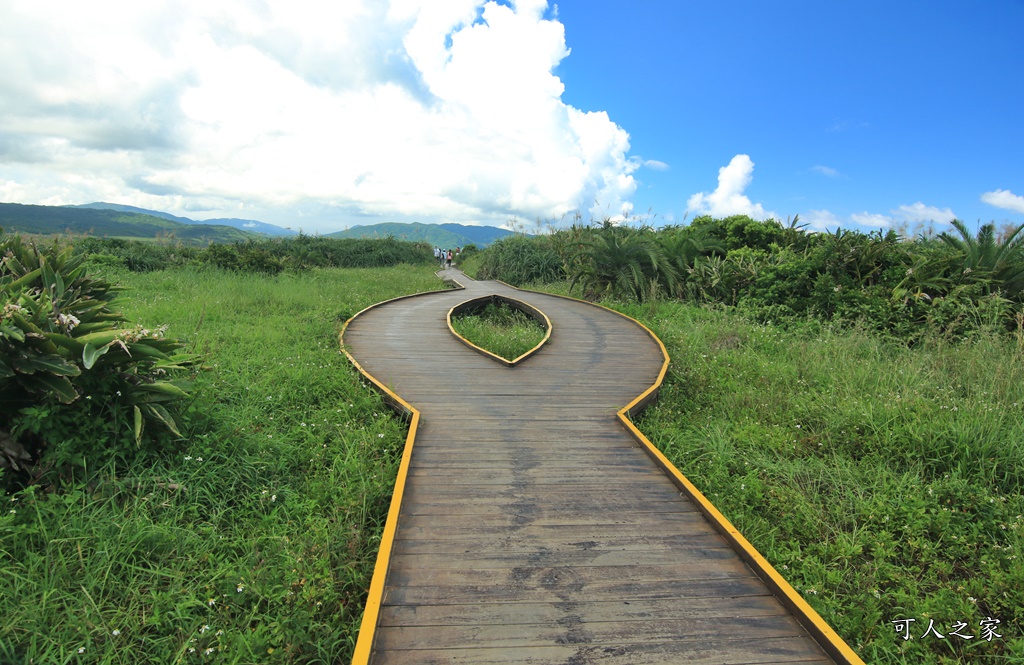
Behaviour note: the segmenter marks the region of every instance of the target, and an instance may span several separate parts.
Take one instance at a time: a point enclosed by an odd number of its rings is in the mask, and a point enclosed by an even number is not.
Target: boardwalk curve
[[[453,270],[445,273],[464,288],[402,299],[366,309],[347,323],[341,341],[351,360],[412,420],[353,663],[862,663],[859,659],[628,420],[651,397],[664,376],[668,358],[658,338],[631,319],[580,301],[518,290],[497,282],[476,282]],[[462,301],[492,295],[519,299],[549,316],[555,332],[524,365],[511,369],[466,348],[445,325],[449,310]]]

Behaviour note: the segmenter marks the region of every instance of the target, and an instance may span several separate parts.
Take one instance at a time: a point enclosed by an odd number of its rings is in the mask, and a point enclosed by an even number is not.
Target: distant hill
[[[18,232],[46,235],[69,233],[105,237],[150,238],[171,236],[178,240],[195,244],[210,242],[228,242],[243,241],[256,235],[229,226],[181,222],[166,214],[158,215],[105,208],[27,205],[10,203],[0,203],[0,227],[9,232]]]
[[[199,225],[227,226],[249,232],[270,236],[284,236],[297,235],[297,232],[274,225],[255,220],[232,218],[218,218],[199,221],[184,217],[175,216],[168,213],[140,208],[126,205],[101,202],[92,203],[66,207],[90,209],[103,209],[144,214],[171,220],[186,224]]]
[[[372,225],[356,226],[344,231],[328,234],[327,237],[347,238],[388,237],[410,241],[422,241],[434,246],[445,248],[460,247],[472,244],[482,247],[507,236],[512,235],[512,231],[490,226],[471,226],[452,223],[440,224],[408,223],[382,223]]]

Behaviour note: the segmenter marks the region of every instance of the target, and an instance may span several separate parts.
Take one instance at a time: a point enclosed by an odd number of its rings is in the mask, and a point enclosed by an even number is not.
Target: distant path
[[[354,663],[561,663],[581,665],[587,663],[861,663],[857,658],[830,657],[754,571],[720,532],[620,424],[615,413],[657,382],[665,360],[660,344],[634,321],[593,305],[470,279],[453,269],[444,274],[465,286],[464,290],[433,293],[385,303],[354,317],[343,334],[343,343],[362,369],[422,413],[396,491],[402,511],[387,529]],[[551,340],[534,356],[512,370],[470,350],[454,337],[444,322],[448,309],[463,301],[491,293],[519,299],[545,312],[554,324]]]

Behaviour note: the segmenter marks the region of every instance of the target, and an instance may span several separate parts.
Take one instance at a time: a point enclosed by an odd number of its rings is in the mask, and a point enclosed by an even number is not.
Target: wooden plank
[[[822,654],[809,651],[806,638],[787,637],[771,639],[728,639],[654,642],[650,643],[621,645],[613,644],[573,644],[528,647],[517,646],[485,649],[419,650],[380,650],[373,661],[375,665],[512,665],[561,663],[576,665],[663,665],[667,663],[686,663],[692,665],[823,665],[834,663]]]
[[[767,593],[765,586],[752,575],[734,577],[694,579],[638,580],[617,577],[590,581],[578,591],[578,602],[618,600],[623,601],[636,601],[650,599],[674,599],[684,603],[691,598],[726,598],[742,596],[759,596]],[[504,582],[482,586],[472,583],[421,585],[389,584],[385,593],[385,605],[460,605],[481,602],[483,598],[490,603],[539,602],[567,602],[556,578],[543,583]],[[571,584],[573,576],[566,575]]]
[[[443,485],[422,481],[417,483],[411,483],[408,491],[410,501],[432,501],[434,497],[460,497],[469,502],[499,496],[511,499],[520,498],[537,498],[533,488],[513,486],[504,489],[483,485]],[[612,492],[623,491],[621,487],[610,489],[606,484],[590,483],[569,484],[549,486],[544,494],[545,500],[552,503],[567,502],[576,497],[581,501],[598,500],[602,496],[609,496]],[[650,499],[664,499],[668,497],[680,497],[681,495],[674,487],[667,483],[659,486],[650,485],[628,486],[628,492],[637,498]]]
[[[449,533],[466,532],[481,534],[487,532],[514,528],[520,533],[527,524],[532,530],[546,529],[549,535],[553,529],[577,527],[595,527],[595,531],[608,527],[629,529],[635,535],[639,530],[660,533],[677,526],[701,533],[711,533],[709,529],[704,528],[706,521],[699,511],[630,512],[612,513],[601,510],[567,510],[560,513],[547,511],[528,501],[509,504],[508,510],[494,514],[450,514],[441,519],[434,513],[408,512],[402,515],[402,528],[411,533],[418,529],[437,528]]]
[[[652,535],[648,536],[610,537],[575,540],[569,537],[545,540],[543,545],[549,551],[572,550],[639,550],[643,551],[670,550],[678,551],[696,547],[721,547],[727,542],[720,535],[703,533],[683,536]],[[519,552],[526,555],[536,552],[538,544],[525,542],[518,538],[505,536],[493,536],[486,538],[468,536],[462,539],[454,538],[440,540],[427,538],[420,539],[404,538],[395,541],[394,554],[438,553],[457,552],[461,553],[503,551],[508,552]]]
[[[554,593],[570,593],[584,588],[593,582],[608,578],[627,578],[635,582],[688,581],[732,578],[750,576],[750,570],[736,558],[685,561],[681,563],[643,565],[551,567],[531,566],[528,561],[521,561],[521,565],[503,568],[497,567],[464,568],[455,570],[415,567],[422,564],[423,557],[403,556],[392,561],[390,571],[394,582],[410,586],[464,586],[485,587],[493,585],[516,584],[526,587],[536,586]],[[435,561],[441,561],[445,557],[435,557]]]
[[[758,596],[740,596],[724,598],[690,598],[681,603],[679,599],[608,600],[604,601],[531,603],[480,603],[460,605],[400,605],[386,606],[381,612],[381,626],[462,626],[566,623],[567,617],[576,617],[579,623],[641,621],[656,617],[662,619],[678,619],[732,617],[776,616],[786,612],[774,598],[767,594]]]
[[[558,503],[546,503],[542,506],[524,499],[519,502],[501,497],[496,497],[468,503],[460,496],[446,500],[416,501],[411,502],[402,513],[407,516],[422,515],[436,516],[442,519],[456,514],[470,516],[492,516],[505,515],[522,505],[534,509],[538,515],[550,519],[572,518],[584,511],[602,510],[612,513],[623,513],[633,515],[644,513],[666,513],[695,512],[695,507],[679,498],[669,500],[639,501],[628,495],[612,495],[592,501],[582,501],[574,498]]]
[[[700,566],[712,566],[712,562],[732,559],[735,553],[723,543],[718,547],[703,547],[693,546],[687,549],[654,549],[606,550],[598,548],[554,549],[539,547],[530,552],[515,547],[508,551],[425,553],[409,554],[394,551],[392,558],[393,570],[428,569],[439,571],[445,569],[459,572],[483,570],[517,570],[525,566],[536,569],[628,566],[630,570],[623,574],[631,575],[640,573],[644,566],[658,566],[658,574],[673,574],[667,570],[675,570],[674,566],[685,566],[687,573],[705,569]]]
[[[717,641],[724,635],[741,635],[746,639],[765,640],[775,638],[800,637],[803,631],[798,623],[786,614],[754,616],[644,620],[639,621],[582,622],[573,614],[566,611],[561,620],[552,623],[427,626],[394,626],[381,634],[377,646],[379,650],[471,649],[476,650],[490,648],[544,646],[559,644],[613,644],[617,646],[669,641],[690,641],[701,643]],[[822,657],[822,652],[808,648],[807,655]],[[720,646],[727,648],[727,641]]]
[[[496,468],[466,468],[452,469],[444,467],[425,468],[416,466],[410,470],[410,480],[420,480],[427,477],[433,482],[440,482],[451,485],[491,485],[508,486],[515,482],[530,482],[538,486],[551,485],[609,483],[652,483],[664,480],[664,474],[652,466],[638,468],[625,466],[608,469],[596,469],[588,467],[570,473],[563,467],[549,467],[542,465],[531,466],[520,465],[519,468],[502,469]]]

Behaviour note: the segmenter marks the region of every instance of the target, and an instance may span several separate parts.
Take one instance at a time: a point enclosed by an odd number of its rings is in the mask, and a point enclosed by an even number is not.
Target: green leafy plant
[[[0,465],[21,469],[27,462],[41,460],[54,467],[68,462],[77,467],[112,457],[127,457],[133,448],[156,442],[161,436],[144,436],[147,426],[181,437],[171,406],[188,396],[186,380],[172,377],[172,373],[195,370],[199,363],[197,356],[183,352],[183,343],[165,336],[165,329],[126,325],[124,317],[110,308],[120,288],[86,272],[84,257],[58,242],[41,248],[14,234],[0,236],[0,302],[3,308],[0,320],[0,432],[5,441]],[[110,443],[106,446],[95,445],[105,437]]]
[[[954,253],[963,278],[970,281],[981,280],[988,283],[986,290],[997,288],[1012,296],[1019,296],[1024,287],[1024,235],[1020,235],[1024,227],[1024,223],[1011,230],[1001,238],[997,237],[994,223],[982,225],[976,236],[972,236],[964,223],[955,219],[951,223],[957,235],[946,232],[938,236]]]
[[[582,244],[572,261],[573,271],[570,277],[570,290],[576,286],[580,287],[585,298],[597,300],[607,297],[622,297],[645,301],[655,290],[651,284],[663,284],[671,291],[676,290],[676,272],[661,246],[656,240],[652,230],[645,228],[638,229],[617,225],[606,219]]]
[[[533,282],[542,282],[551,281],[563,278],[563,266],[562,259],[553,247],[549,236],[533,237],[514,235],[502,239],[489,246],[484,255],[476,274],[478,279],[496,279],[504,281],[515,286],[521,286]]]

